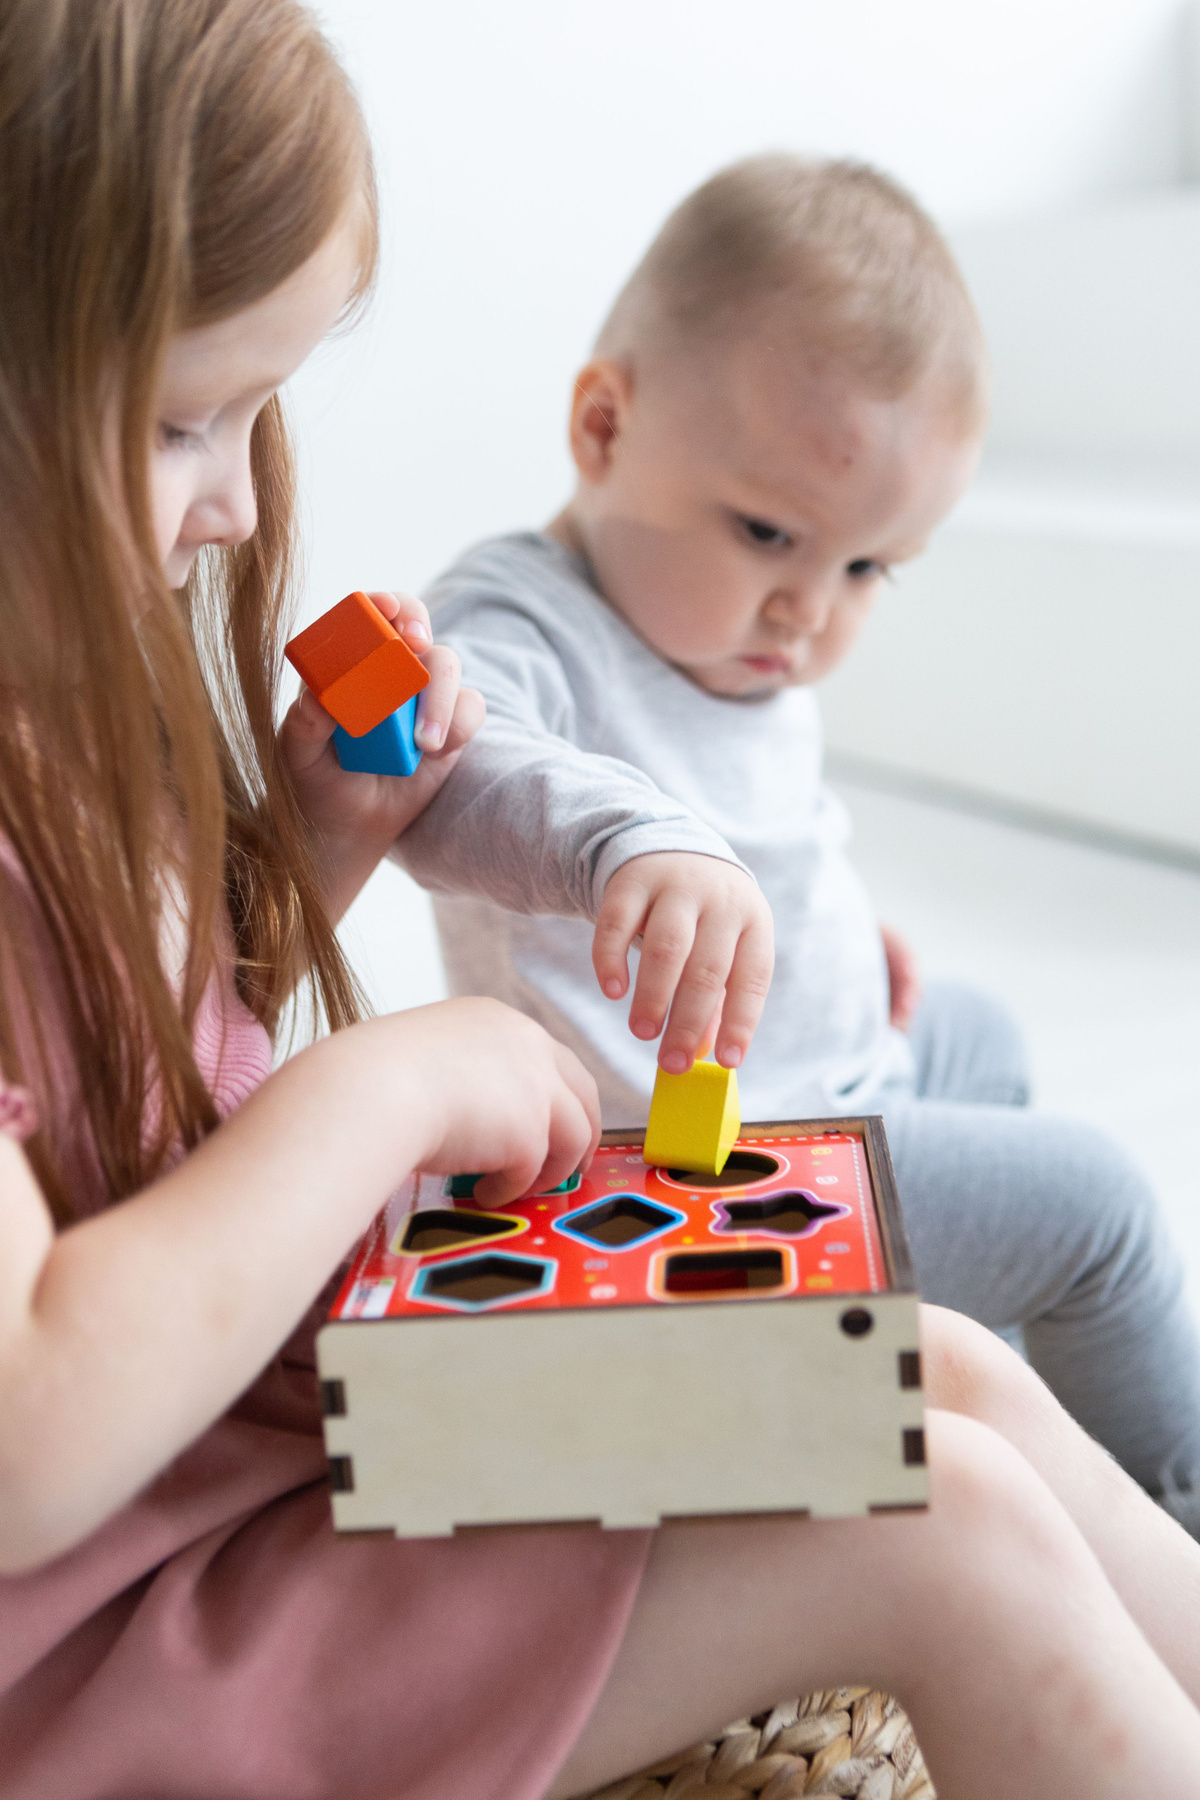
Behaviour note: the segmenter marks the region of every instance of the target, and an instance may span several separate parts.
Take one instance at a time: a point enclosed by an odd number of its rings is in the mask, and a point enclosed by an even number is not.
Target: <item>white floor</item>
[[[1022,1021],[1031,1043],[1040,1105],[1090,1119],[1127,1143],[1156,1182],[1190,1266],[1193,1294],[1200,1308],[1200,1173],[1195,1146],[1200,1113],[1200,877],[1053,840],[936,807],[843,786],[856,823],[855,857],[884,919],[909,936],[928,973],[971,979],[1006,999]],[[381,869],[351,912],[344,941],[380,1009],[420,1004],[441,997],[444,987],[427,899],[397,869]]]

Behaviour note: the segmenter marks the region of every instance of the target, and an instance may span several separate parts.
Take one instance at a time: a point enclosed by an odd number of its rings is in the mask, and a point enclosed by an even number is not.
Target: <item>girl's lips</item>
[[[744,664],[759,674],[787,674],[791,665],[789,657],[779,655],[747,655],[740,659]]]

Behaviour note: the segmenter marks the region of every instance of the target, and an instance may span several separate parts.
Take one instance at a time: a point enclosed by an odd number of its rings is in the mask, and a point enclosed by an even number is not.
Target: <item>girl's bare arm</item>
[[[529,1021],[492,1001],[456,1000],[369,1022],[318,1043],[286,1064],[177,1169],[138,1196],[56,1236],[45,1202],[19,1145],[0,1138],[0,1573],[30,1567],[64,1550],[97,1526],[222,1413],[263,1367],[385,1199],[413,1168],[495,1170],[481,1197],[501,1202],[538,1184],[553,1186],[589,1157],[600,1130],[594,1084],[575,1058]]]

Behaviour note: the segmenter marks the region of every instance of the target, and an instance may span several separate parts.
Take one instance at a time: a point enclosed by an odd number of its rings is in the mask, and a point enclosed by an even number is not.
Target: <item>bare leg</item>
[[[552,1800],[586,1791],[795,1692],[866,1681],[895,1692],[911,1715],[942,1800],[1009,1800],[1017,1775],[1023,1800],[1123,1800],[1133,1792],[1153,1792],[1163,1800],[1193,1800],[1200,1768],[1200,1717],[1134,1625],[1066,1511],[1022,1456],[992,1430],[960,1415],[930,1411],[927,1423],[934,1505],[925,1513],[830,1521],[697,1522],[660,1529],[623,1646],[588,1725],[551,1793]],[[1086,1761],[1078,1755],[1081,1735],[1092,1746]]]
[[[931,1406],[969,1415],[993,1428],[1016,1447],[1059,1499],[1098,1558],[1126,1610],[1194,1702],[1200,1705],[1200,1546],[1141,1491],[1107,1453],[1072,1420],[1034,1371],[991,1333],[962,1315],[925,1305],[922,1317],[926,1398]]]

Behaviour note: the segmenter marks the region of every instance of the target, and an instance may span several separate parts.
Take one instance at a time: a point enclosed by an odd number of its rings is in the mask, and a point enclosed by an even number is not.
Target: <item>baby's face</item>
[[[653,648],[711,693],[756,697],[824,677],[851,648],[888,570],[919,553],[932,529],[960,496],[975,468],[979,442],[953,421],[940,391],[930,384],[896,400],[879,399],[853,378],[811,365],[780,369],[768,346],[750,342],[723,353],[706,366],[655,372],[621,392],[596,386],[590,425],[606,445],[579,443],[590,424],[585,400],[577,403],[573,434],[582,480],[563,525],[590,557],[601,591]]]

